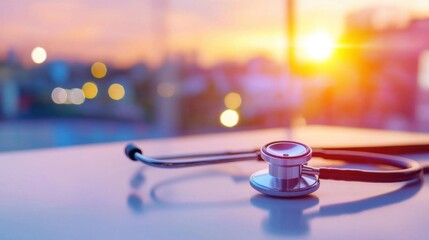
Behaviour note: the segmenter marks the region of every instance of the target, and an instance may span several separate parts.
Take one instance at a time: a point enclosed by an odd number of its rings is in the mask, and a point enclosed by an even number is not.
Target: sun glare
[[[298,45],[298,57],[303,60],[321,62],[326,60],[332,55],[335,45],[334,39],[326,32],[318,32],[305,36],[304,36],[299,40]]]

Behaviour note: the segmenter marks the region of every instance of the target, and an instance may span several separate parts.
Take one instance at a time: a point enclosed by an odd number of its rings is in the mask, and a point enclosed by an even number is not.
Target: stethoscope
[[[429,145],[392,146],[386,147],[312,149],[308,146],[302,143],[291,141],[275,141],[262,146],[260,150],[253,150],[249,151],[185,155],[154,158],[144,156],[139,148],[131,144],[126,146],[125,153],[131,160],[140,161],[148,165],[161,168],[177,168],[248,160],[261,159],[268,163],[268,168],[257,172],[250,176],[249,181],[251,186],[256,190],[267,195],[277,197],[295,197],[304,196],[314,192],[319,188],[321,179],[368,182],[399,182],[420,179],[423,173],[429,171],[429,166],[423,167],[417,162],[408,158],[375,152],[405,153],[410,151],[419,152],[429,150]],[[317,157],[332,160],[338,160],[348,163],[383,165],[397,168],[394,170],[370,170],[327,167],[313,167],[306,164],[313,157]]]

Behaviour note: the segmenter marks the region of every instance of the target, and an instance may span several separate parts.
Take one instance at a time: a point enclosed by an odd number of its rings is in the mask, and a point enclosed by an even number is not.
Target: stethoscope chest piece
[[[312,149],[301,143],[290,141],[278,141],[264,145],[261,149],[261,156],[264,161],[268,163],[269,168],[255,173],[249,179],[251,186],[258,191],[264,194],[277,197],[297,197],[307,195],[317,190],[320,184],[318,176],[310,172],[305,171],[303,167],[312,157]]]

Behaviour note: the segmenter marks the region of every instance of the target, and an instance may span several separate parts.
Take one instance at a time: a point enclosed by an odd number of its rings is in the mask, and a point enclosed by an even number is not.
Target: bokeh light
[[[84,94],[82,90],[77,88],[73,88],[75,89],[71,89],[68,93],[68,102],[70,102],[72,104],[79,105],[85,102],[85,98]]]
[[[237,125],[239,121],[239,114],[235,110],[227,109],[220,115],[220,120],[221,124],[227,127],[233,127]]]
[[[51,97],[54,103],[58,104],[62,104],[66,103],[67,99],[67,91],[65,89],[58,87],[52,90]]]
[[[234,92],[230,92],[225,96],[224,101],[225,106],[229,109],[233,109],[234,110],[240,107],[242,102],[242,100],[240,94]]]
[[[31,57],[34,63],[39,64],[43,63],[46,59],[47,58],[47,54],[45,49],[41,47],[37,47],[33,49],[31,53]]]
[[[125,90],[123,86],[121,84],[115,83],[110,86],[108,90],[108,93],[111,99],[115,100],[119,100],[123,98],[125,95]]]
[[[97,78],[102,78],[106,76],[107,72],[107,68],[105,64],[101,62],[96,62],[92,65],[91,70],[91,72],[94,77]]]
[[[299,41],[299,49],[298,56],[303,60],[307,60],[319,62],[327,60],[332,54],[335,46],[335,43],[332,37],[328,33],[322,32],[318,32],[302,37]]]
[[[92,82],[87,82],[82,86],[82,90],[84,94],[84,96],[88,99],[92,99],[96,97],[98,93],[98,88],[96,84]]]
[[[165,82],[163,82],[158,85],[157,90],[158,94],[162,97],[167,98],[173,97],[176,91],[176,90],[175,86],[171,83]]]

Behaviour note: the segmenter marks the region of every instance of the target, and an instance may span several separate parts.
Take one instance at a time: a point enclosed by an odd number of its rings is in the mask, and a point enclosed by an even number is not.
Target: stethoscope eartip
[[[135,153],[139,153],[142,154],[142,153],[141,149],[140,149],[134,145],[132,144],[128,144],[125,149],[125,153],[128,157],[130,159],[134,161],[135,161],[139,160],[135,157]]]

